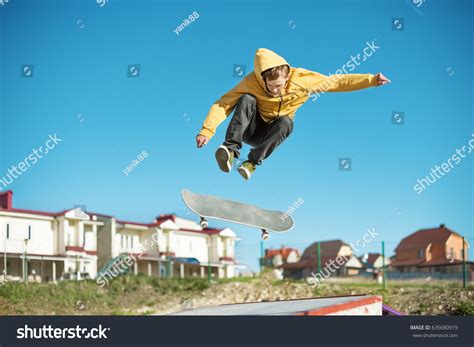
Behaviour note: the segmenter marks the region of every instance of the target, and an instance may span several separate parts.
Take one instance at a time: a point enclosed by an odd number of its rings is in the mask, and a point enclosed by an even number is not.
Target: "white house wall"
[[[173,239],[172,243],[174,246],[172,249],[176,256],[177,257],[192,257],[196,258],[201,262],[208,262],[208,255],[207,236],[191,232],[183,233],[176,231],[173,234]]]
[[[95,225],[85,225],[84,228],[85,237],[84,238],[85,242],[84,246],[85,250],[88,250],[93,251],[97,250],[97,226]]]
[[[374,268],[382,268],[383,266],[383,259],[381,255],[380,257],[378,257],[374,263]],[[385,258],[385,265],[388,266],[391,262],[389,258]]]
[[[295,251],[291,251],[288,256],[286,261],[288,262],[286,263],[295,263],[299,261],[298,253]]]
[[[9,217],[0,216],[0,221],[1,229],[0,250],[4,252],[4,240],[6,236],[6,225],[9,224],[9,238],[6,242],[7,252],[12,253],[23,253],[24,251],[25,244],[24,240],[28,238],[28,227],[31,226],[31,239],[28,241],[27,248],[28,253],[51,255],[55,254],[55,246],[57,243],[55,240],[55,232],[53,228],[54,220],[31,219],[8,216]]]

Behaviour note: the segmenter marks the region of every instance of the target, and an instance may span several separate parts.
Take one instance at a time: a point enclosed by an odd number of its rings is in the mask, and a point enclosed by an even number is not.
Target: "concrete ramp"
[[[315,298],[266,302],[258,302],[238,304],[231,304],[212,307],[205,307],[179,312],[172,315],[199,316],[214,316],[229,315],[233,316],[248,315],[313,315],[317,316],[328,315],[353,315],[360,316],[364,315],[375,316],[382,316],[382,297],[374,295],[357,295],[355,296],[346,296]]]

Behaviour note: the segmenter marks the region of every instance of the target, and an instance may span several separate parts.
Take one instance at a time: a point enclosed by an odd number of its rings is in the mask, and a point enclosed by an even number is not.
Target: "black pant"
[[[293,129],[293,120],[287,116],[280,116],[268,123],[264,121],[258,111],[256,99],[253,95],[247,94],[243,94],[240,98],[237,104],[232,118],[227,129],[225,142],[222,144],[234,152],[235,158],[240,156],[239,150],[242,148],[242,141],[252,146],[248,157],[249,161],[256,165],[260,165],[264,159],[268,157],[278,145],[282,143],[291,133]]]

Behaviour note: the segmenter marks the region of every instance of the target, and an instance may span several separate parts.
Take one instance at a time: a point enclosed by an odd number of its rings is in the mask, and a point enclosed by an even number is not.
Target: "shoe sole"
[[[217,149],[217,150],[215,154],[216,159],[219,166],[219,167],[222,171],[227,173],[231,171],[231,166],[229,162],[230,154],[229,150],[222,146]]]
[[[246,180],[249,180],[251,176],[251,175],[248,169],[244,167],[242,167],[242,166],[238,168],[238,171],[242,177]]]

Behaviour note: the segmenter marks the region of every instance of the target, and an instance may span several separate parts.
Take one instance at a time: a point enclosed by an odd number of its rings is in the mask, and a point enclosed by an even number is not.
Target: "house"
[[[363,265],[365,271],[369,273],[376,274],[380,272],[380,271],[383,267],[384,263],[384,259],[381,253],[367,253],[360,257],[359,258],[359,259]],[[388,266],[391,262],[391,260],[387,257],[385,257],[385,266],[388,267]]]
[[[105,224],[98,231],[98,265],[101,269],[111,260],[128,253],[132,258],[133,262],[131,266],[134,274],[142,273],[150,276],[165,277],[184,277],[193,276],[206,277],[209,271],[212,277],[221,278],[235,277],[235,269],[243,267],[235,261],[235,242],[239,240],[234,232],[228,228],[219,229],[209,228],[202,229],[196,222],[179,217],[174,214],[162,214],[150,223],[144,223],[120,220],[112,216],[97,214],[97,218]],[[115,276],[103,274],[104,279]]]
[[[264,257],[260,259],[261,264],[266,267],[273,268],[274,275],[279,279],[283,279],[283,269],[280,267],[284,264],[290,264],[298,262],[300,259],[300,254],[298,250],[291,248],[282,246],[280,249],[266,249]]]
[[[353,255],[352,248],[347,244],[340,240],[331,240],[327,241],[315,242],[305,249],[299,262],[284,264],[280,267],[284,270],[284,277],[301,278],[306,278],[318,273],[318,269],[321,269],[320,273],[322,277],[354,275],[359,274],[363,267],[361,261]],[[319,245],[320,254],[318,257],[318,243]],[[319,258],[321,262],[319,266],[318,262]]]
[[[264,257],[262,261],[263,265],[276,268],[284,264],[291,263],[295,263],[299,261],[301,256],[298,250],[291,248],[282,246],[280,249],[266,249]]]
[[[0,274],[10,280],[26,280],[40,282],[71,278],[95,278],[97,270],[97,229],[103,225],[95,216],[87,214],[79,208],[54,213],[35,210],[30,210],[13,208],[13,191],[0,192]]]
[[[439,227],[419,230],[402,239],[395,250],[395,257],[390,267],[400,272],[408,272],[427,271],[429,267],[438,266],[450,266],[461,263],[463,259],[463,252],[465,252],[467,261],[467,251],[469,246],[466,240],[463,247],[463,237],[459,234],[449,229],[442,223]]]
[[[205,276],[209,273],[212,277],[235,277],[235,270],[242,267],[235,259],[235,243],[238,239],[234,231],[228,228],[217,229],[213,228],[202,229],[196,222],[178,217],[173,214],[159,216],[149,223],[127,221],[114,217],[77,208],[56,212],[19,209],[13,207],[13,191],[0,193],[0,274],[2,279],[44,282],[71,279],[96,278],[99,270],[110,275],[107,280],[116,274],[116,260],[127,261],[127,271],[155,276],[168,277]]]

